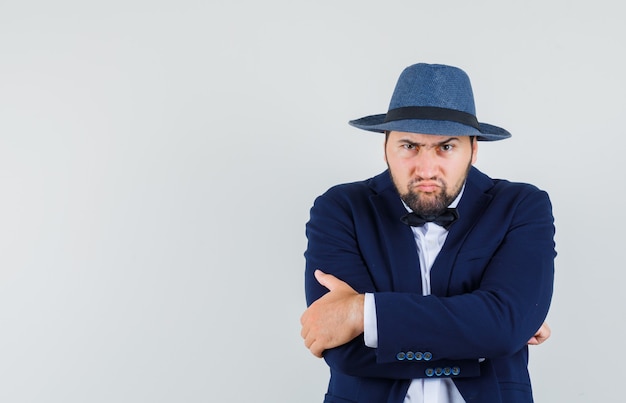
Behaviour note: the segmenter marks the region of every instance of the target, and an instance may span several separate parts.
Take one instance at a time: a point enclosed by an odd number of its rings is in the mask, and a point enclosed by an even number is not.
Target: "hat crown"
[[[405,68],[400,75],[393,93],[387,113],[372,115],[349,121],[350,125],[364,130],[382,133],[392,131],[396,131],[448,136],[475,136],[478,140],[489,141],[502,140],[512,136],[508,131],[500,127],[478,121],[476,114],[473,93],[468,75],[462,70],[456,67],[439,64],[418,63]]]
[[[444,108],[456,110],[476,115],[472,88],[468,75],[461,69],[451,66],[436,64],[419,63],[405,68],[399,77],[389,105],[389,110],[405,107],[414,106],[423,107],[423,106]]]

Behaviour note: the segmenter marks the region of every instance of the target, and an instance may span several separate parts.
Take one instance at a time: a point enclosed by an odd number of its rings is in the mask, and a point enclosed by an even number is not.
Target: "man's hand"
[[[329,274],[328,275],[317,269],[314,274],[318,282],[329,290],[329,292],[311,304],[301,317],[302,328],[301,333],[306,347],[310,349],[311,353],[317,357],[322,357],[323,351],[346,343],[363,333],[363,315],[364,295],[358,293],[346,283]]]
[[[540,328],[539,328],[535,334],[528,342],[529,345],[538,345],[542,343],[547,340],[550,336],[551,335],[551,331],[547,323],[545,321]]]

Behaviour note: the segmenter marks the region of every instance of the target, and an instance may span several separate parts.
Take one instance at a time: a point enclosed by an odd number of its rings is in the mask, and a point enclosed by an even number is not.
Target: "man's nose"
[[[415,158],[415,170],[417,175],[425,179],[432,178],[436,176],[438,171],[438,163],[436,153],[432,150],[421,150]]]

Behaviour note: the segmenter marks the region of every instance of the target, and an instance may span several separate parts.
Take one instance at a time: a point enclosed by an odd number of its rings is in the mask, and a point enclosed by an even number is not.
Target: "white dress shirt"
[[[421,272],[423,295],[429,295],[431,291],[430,282],[430,270],[446,239],[448,232],[445,228],[433,223],[427,223],[420,227],[412,227],[418,253]],[[450,378],[425,378],[423,379],[413,379],[404,400],[405,403],[465,403],[464,399]],[[377,324],[374,294],[366,292],[364,310],[364,331],[365,343],[368,347],[377,348],[378,344]],[[463,189],[455,200],[449,206],[455,208],[462,195]],[[408,211],[412,210],[405,205]]]

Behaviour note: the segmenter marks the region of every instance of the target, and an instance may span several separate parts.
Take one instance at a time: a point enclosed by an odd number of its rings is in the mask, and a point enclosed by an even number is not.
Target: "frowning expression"
[[[388,133],[385,145],[385,158],[395,185],[403,201],[414,211],[426,215],[437,214],[446,208],[458,195],[466,179],[472,164],[476,161],[477,149],[476,141],[468,136],[446,136],[393,131]]]

